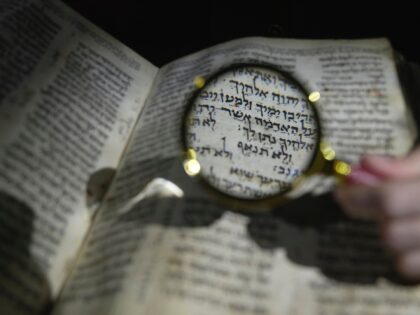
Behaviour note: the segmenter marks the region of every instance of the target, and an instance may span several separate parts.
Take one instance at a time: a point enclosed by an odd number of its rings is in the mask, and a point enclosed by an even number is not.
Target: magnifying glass
[[[349,164],[335,159],[335,151],[322,137],[322,129],[317,108],[320,98],[320,92],[307,92],[303,86],[288,73],[269,65],[251,64],[241,64],[226,68],[209,77],[197,77],[194,81],[196,89],[189,102],[183,122],[184,171],[204,186],[215,196],[235,209],[260,211],[269,209],[289,199],[292,192],[298,190],[310,175],[322,173],[342,178],[351,172]]]

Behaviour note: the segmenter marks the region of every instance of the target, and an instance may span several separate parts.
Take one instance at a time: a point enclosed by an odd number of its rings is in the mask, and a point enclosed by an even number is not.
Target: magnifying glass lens
[[[199,89],[192,99],[186,116],[184,137],[188,157],[183,164],[187,173],[199,176],[213,188],[228,196],[242,199],[255,200],[286,193],[298,177],[309,168],[318,150],[319,138],[319,124],[314,105],[308,101],[308,95],[298,83],[286,74],[271,68],[257,65],[231,68],[222,72],[206,81],[202,77],[196,80]]]

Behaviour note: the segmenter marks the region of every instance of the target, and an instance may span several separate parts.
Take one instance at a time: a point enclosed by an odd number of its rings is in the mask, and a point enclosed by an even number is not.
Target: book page
[[[108,169],[110,173],[117,167],[130,134],[144,103],[157,71],[155,67],[86,21],[68,8],[56,1],[3,1],[0,7],[0,55],[0,203],[1,207],[0,240],[1,253],[0,258],[0,308],[4,314],[34,314],[55,299],[75,260],[79,248],[89,227],[94,211],[88,208],[87,202],[92,196],[87,196],[87,184],[91,175],[102,169]]]
[[[193,94],[197,78],[206,76],[234,63],[273,63],[291,73],[313,91],[320,91],[323,102],[319,110],[324,134],[333,145],[339,157],[354,162],[365,152],[404,155],[410,148],[417,133],[407,124],[409,112],[404,102],[397,76],[391,47],[386,39],[342,41],[317,41],[247,38],[216,46],[168,64],[160,70],[125,156],[103,209],[99,213],[76,269],[72,275],[55,310],[55,314],[133,314],[340,314],[343,310],[348,314],[417,314],[420,306],[417,302],[420,292],[416,287],[406,287],[395,273],[390,259],[381,247],[375,225],[346,219],[328,194],[308,195],[278,207],[273,213],[248,215],[236,213],[219,203],[197,182],[186,176],[182,166],[181,128],[188,102]],[[230,146],[233,155],[240,150]]]

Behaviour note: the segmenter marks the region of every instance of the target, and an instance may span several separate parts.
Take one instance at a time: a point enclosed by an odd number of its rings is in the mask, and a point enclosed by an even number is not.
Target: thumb
[[[368,156],[364,157],[361,161],[361,165],[362,169],[375,176],[382,179],[397,179],[410,178],[420,176],[420,146],[412,152],[407,156],[402,158],[398,158],[379,156]]]

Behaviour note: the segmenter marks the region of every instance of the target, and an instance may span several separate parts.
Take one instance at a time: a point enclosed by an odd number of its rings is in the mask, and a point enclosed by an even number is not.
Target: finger
[[[411,279],[420,279],[420,249],[418,249],[398,255],[396,259],[396,267],[399,273],[406,278]]]
[[[371,186],[375,185],[381,182],[384,178],[368,170],[361,165],[351,166],[351,170],[350,175],[346,176],[345,183],[354,185],[355,184],[359,184]]]
[[[420,179],[412,180],[401,180],[389,182],[385,182],[374,186],[358,185],[352,185],[339,188],[335,194],[336,198],[348,215],[363,219],[368,219],[397,218],[403,217],[409,215],[415,215],[420,213]]]
[[[409,251],[416,249],[420,249],[420,215],[412,216],[404,217],[400,219],[396,220],[395,219],[387,220],[381,223],[381,232],[384,243],[387,248],[394,252],[401,253]]]
[[[363,185],[353,185],[351,186],[341,187],[336,190],[334,194],[337,201],[341,206],[346,213],[351,217],[355,218],[368,220],[373,219],[378,219],[379,208],[378,201],[381,198],[376,195],[381,191],[375,187],[375,188],[368,187]]]
[[[366,156],[361,160],[361,164],[362,168],[371,173],[385,179],[390,178],[410,178],[420,176],[420,148],[418,148],[404,158],[396,158],[380,156]]]

